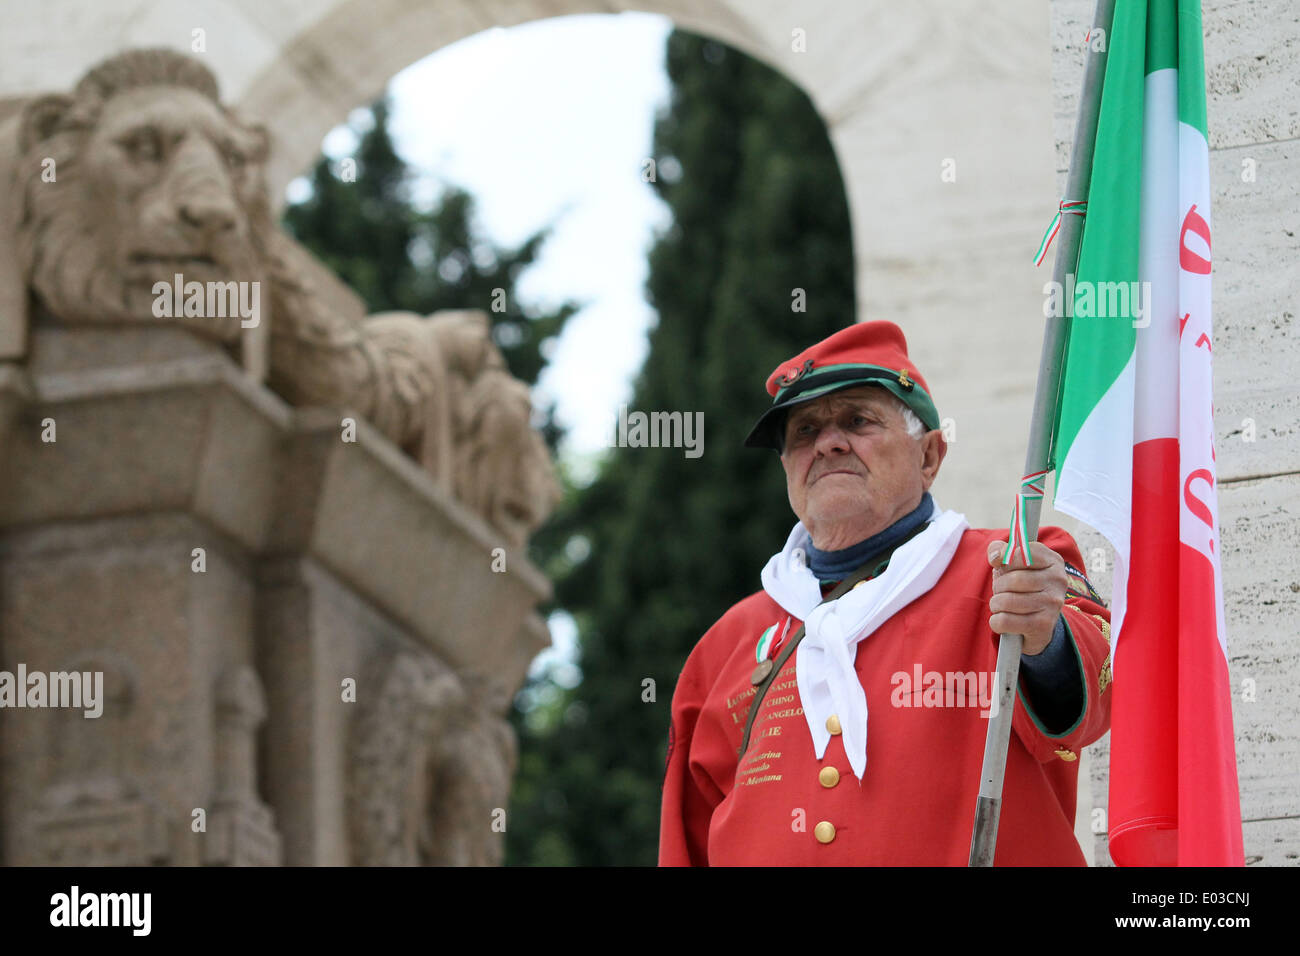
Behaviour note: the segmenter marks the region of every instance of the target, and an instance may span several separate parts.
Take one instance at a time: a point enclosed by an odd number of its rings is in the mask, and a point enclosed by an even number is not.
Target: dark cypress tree
[[[656,189],[672,210],[673,224],[651,249],[648,294],[659,315],[629,409],[703,414],[705,443],[698,459],[671,448],[613,448],[594,484],[572,493],[539,539],[559,605],[574,615],[580,629],[582,683],[572,690],[532,685],[523,698],[544,701],[518,722],[522,757],[507,833],[508,861],[515,864],[652,864],[656,859],[661,784],[672,691],[682,664],[699,637],[733,602],[758,589],[761,565],[782,545],[795,519],[786,500],[784,477],[774,453],[741,448],[743,437],[769,400],[762,385],[776,363],[854,320],[854,269],[847,202],[827,131],[808,98],[780,74],[739,52],[690,34],[674,32],[666,50],[673,100],[655,128]],[[798,289],[806,297],[806,311],[793,311]]]

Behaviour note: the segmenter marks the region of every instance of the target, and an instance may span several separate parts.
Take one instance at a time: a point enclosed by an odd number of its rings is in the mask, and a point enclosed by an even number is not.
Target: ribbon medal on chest
[[[777,635],[778,624],[774,624],[763,631],[758,640],[755,652],[756,666],[751,679],[751,683],[756,686],[764,681],[774,666],[774,655],[783,642],[790,622],[788,617],[779,637]]]

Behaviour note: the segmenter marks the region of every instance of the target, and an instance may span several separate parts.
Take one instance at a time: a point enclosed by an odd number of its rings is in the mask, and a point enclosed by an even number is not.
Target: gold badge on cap
[[[898,378],[899,384],[909,391],[914,387],[914,383],[910,378],[907,370],[905,369],[900,372]]]

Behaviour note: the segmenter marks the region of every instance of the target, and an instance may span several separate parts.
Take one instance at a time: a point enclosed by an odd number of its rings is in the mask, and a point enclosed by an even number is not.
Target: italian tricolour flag
[[[1212,409],[1211,222],[1200,0],[1118,0],[1108,55],[1052,456],[1057,473],[1054,506],[1103,532],[1117,551],[1112,607],[1112,715],[1109,811],[1110,853],[1119,865],[1240,865],[1244,863],[1223,607]]]

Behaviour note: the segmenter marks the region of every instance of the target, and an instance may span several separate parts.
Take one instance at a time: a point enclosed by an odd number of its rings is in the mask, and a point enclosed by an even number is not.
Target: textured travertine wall
[[[1203,0],[1211,171],[1214,275],[1214,398],[1225,604],[1246,860],[1269,865],[1296,865],[1300,858],[1300,692],[1297,688],[1296,621],[1300,603],[1300,411],[1300,327],[1295,293],[1300,284],[1300,57],[1300,9],[1288,0]],[[1083,65],[1083,41],[1095,5],[1089,0],[1052,0],[1053,104],[1056,128],[1058,182],[1062,187]],[[1107,739],[1094,748],[1092,767],[1096,806],[1106,806]],[[1097,573],[1098,588],[1110,595],[1109,574]],[[1107,862],[1102,835],[1095,849],[1097,862]],[[1089,545],[1101,546],[1103,539],[1089,531]]]
[[[271,180],[276,192],[314,158],[323,135],[352,109],[373,99],[391,75],[430,52],[480,30],[564,14],[637,10],[669,15],[680,26],[717,37],[782,69],[807,90],[831,130],[851,203],[860,317],[900,321],[957,437],[934,491],[942,504],[965,512],[974,525],[1005,524],[1022,465],[1041,335],[1041,287],[1047,276],[1028,262],[1058,197],[1092,0],[1003,1],[767,0],[498,0],[305,0],[294,4],[249,0],[180,3],[150,0],[132,5],[128,17],[116,4],[48,3],[36,17],[25,4],[0,2],[0,118],[34,92],[64,88],[108,51],[158,43],[188,50],[198,28],[226,99],[269,126],[278,142]],[[1300,401],[1287,373],[1296,369],[1294,306],[1300,203],[1297,13],[1287,0],[1205,1],[1215,208],[1218,448],[1233,679],[1255,678],[1258,701],[1236,705],[1247,853],[1271,863],[1292,862],[1300,841],[1295,666],[1287,650],[1300,592],[1295,543],[1300,533]],[[1105,748],[1092,763],[1096,800],[1081,794],[1080,826],[1086,829],[1090,807],[1105,804]],[[1241,420],[1255,419],[1257,441],[1241,441]],[[1078,525],[1045,509],[1043,520],[1079,532]],[[1240,179],[1245,159],[1256,161],[1255,182]]]

